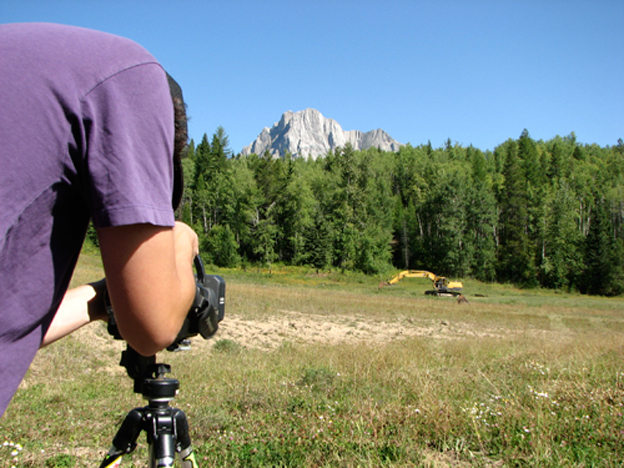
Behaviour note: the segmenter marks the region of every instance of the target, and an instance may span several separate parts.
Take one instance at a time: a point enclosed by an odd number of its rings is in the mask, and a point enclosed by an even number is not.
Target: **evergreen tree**
[[[613,239],[611,232],[612,228],[604,198],[597,196],[595,208],[592,213],[589,231],[586,241],[585,254],[585,261],[584,288],[587,293],[596,295],[611,296],[621,294],[623,289],[621,250],[621,245]]]
[[[395,199],[392,193],[392,178],[387,168],[391,163],[391,153],[386,153],[374,148],[361,152],[359,184],[364,196],[363,201],[364,208],[360,216],[364,220],[365,226],[360,239],[359,252],[363,254],[357,262],[360,270],[369,273],[377,273],[387,270],[391,263],[392,258],[393,220],[393,209],[395,205]]]
[[[318,210],[312,226],[312,227],[305,232],[305,263],[312,265],[318,272],[330,266],[332,262],[332,241],[331,228],[329,224]]]
[[[250,260],[254,258],[253,249],[254,249],[253,232],[253,227],[259,222],[260,214],[260,207],[262,199],[255,180],[253,171],[249,166],[249,160],[247,157],[229,161],[232,184],[232,197],[231,204],[233,208],[229,218],[228,223],[235,237],[236,241],[239,246],[239,253],[243,259]]]
[[[253,170],[254,177],[258,191],[258,199],[254,216],[252,220],[251,237],[251,253],[254,260],[270,266],[278,257],[278,240],[281,235],[278,216],[280,212],[276,208],[277,202],[285,187],[284,165],[281,159],[274,157],[266,150],[261,157],[255,156],[248,158],[249,167]]]
[[[546,239],[544,253],[544,260],[540,268],[541,284],[549,288],[571,288],[578,285],[578,280],[582,272],[583,260],[582,237],[577,227],[575,208],[575,203],[572,193],[566,181],[561,181],[555,194],[551,199],[547,211],[547,220]]]
[[[505,146],[506,154],[504,172],[505,179],[503,192],[499,194],[500,198],[499,236],[500,242],[498,257],[497,277],[500,281],[529,286],[535,285],[535,275],[532,251],[528,233],[528,206],[525,188],[525,179],[518,153],[518,144],[514,141],[508,141]]]
[[[532,263],[533,267],[539,267],[543,259],[544,254],[545,230],[546,171],[547,167],[543,166],[539,148],[536,143],[529,135],[528,131],[524,129],[518,142],[518,157],[524,170],[527,218],[526,223],[526,231],[532,248],[529,251],[533,258]],[[530,272],[530,278],[526,284],[532,286],[537,284],[537,271]]]
[[[213,227],[204,245],[208,256],[214,265],[221,267],[234,267],[239,263],[240,259],[238,252],[238,246],[234,234],[228,225],[223,226],[218,225]]]
[[[213,159],[214,169],[218,171],[222,171],[227,159],[231,156],[232,152],[229,146],[229,138],[222,126],[219,126],[213,135],[210,147],[211,155]]]
[[[269,217],[265,219],[261,219],[255,225],[252,230],[252,234],[254,242],[253,247],[253,253],[256,260],[270,268],[277,257],[275,250],[277,232],[277,228],[273,219]]]
[[[305,262],[305,245],[306,241],[305,232],[310,229],[313,221],[313,209],[315,204],[312,192],[308,181],[304,179],[301,170],[301,165],[288,157],[284,188],[278,195],[276,201],[276,216],[278,227],[278,248],[280,260],[293,264],[300,264]]]
[[[564,150],[561,144],[556,141],[552,148],[551,152],[550,165],[547,172],[548,176],[551,180],[553,184],[557,184],[561,177],[567,177],[567,168],[566,159],[564,154]]]
[[[394,227],[394,264],[399,266],[404,269],[409,269],[410,261],[410,231],[408,227],[408,216],[400,197],[396,197],[395,209],[393,217]]]
[[[457,162],[449,163],[437,174],[437,180],[431,185],[431,197],[424,208],[429,212],[424,215],[429,223],[429,236],[426,242],[432,255],[429,263],[436,271],[448,276],[462,276],[468,273],[468,266],[469,260],[465,254],[466,211],[464,206],[467,194],[469,172]]]
[[[177,219],[193,227],[194,222],[192,209],[193,207],[193,182],[195,178],[195,145],[193,140],[191,140],[184,157],[181,162],[183,175],[184,187],[183,195],[181,201],[177,214]]]
[[[211,176],[210,144],[208,140],[207,134],[204,134],[202,140],[195,150],[193,178],[192,189],[193,187],[192,208],[193,212],[192,217],[195,221],[195,226],[202,226],[197,230],[200,237],[205,237],[209,231],[209,222],[210,190],[209,183]]]
[[[487,167],[487,162],[483,153],[479,150],[470,149],[469,156],[472,168],[471,175],[471,183],[468,187],[466,203],[466,245],[465,250],[470,261],[470,272],[473,277],[485,281],[495,281],[496,256],[494,231],[497,223],[496,214],[496,202],[492,188],[492,178],[489,174]]]
[[[182,213],[184,217],[196,230],[201,244],[206,246],[210,244],[209,239],[211,230],[216,226],[228,223],[234,209],[232,205],[233,195],[233,184],[227,159],[230,152],[228,145],[228,137],[220,126],[212,137],[212,144],[208,140],[208,136],[204,134],[201,142],[196,147],[189,150],[189,160],[193,166],[185,169],[191,181],[189,195],[185,195],[185,201],[182,207]]]
[[[336,234],[335,259],[338,267],[344,270],[350,270],[355,269],[356,265],[355,257],[357,252],[358,230],[357,226],[361,227],[361,220],[357,211],[361,208],[361,199],[362,195],[357,184],[357,169],[355,152],[349,143],[343,148],[338,148],[335,152],[335,163],[331,166],[338,177],[338,184],[336,194],[337,203],[332,213],[332,218]]]
[[[430,142],[426,147],[414,148],[409,144],[401,147],[393,158],[395,163],[391,173],[392,181],[392,193],[395,198],[393,213],[393,250],[394,265],[408,270],[419,261],[418,248],[421,244],[422,234],[418,220],[418,211],[425,200],[425,195],[428,185],[420,172],[422,161],[432,155],[433,151]]]

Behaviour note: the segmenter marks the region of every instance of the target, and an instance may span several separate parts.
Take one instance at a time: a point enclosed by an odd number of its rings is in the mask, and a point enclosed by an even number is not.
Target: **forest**
[[[232,154],[225,130],[220,126],[210,139],[205,133],[200,143],[192,142],[183,161],[186,187],[178,218],[196,228],[205,262],[222,267],[255,266],[270,268],[272,264],[307,265],[320,271],[334,269],[359,271],[382,277],[401,269],[425,269],[448,277],[514,284],[525,288],[540,287],[608,296],[624,294],[624,142],[620,139],[614,147],[579,143],[574,133],[546,141],[532,139],[525,129],[517,139],[508,139],[492,151],[462,146],[447,140],[443,147],[405,145],[397,152],[386,152],[373,148],[359,152],[347,145],[316,159],[295,157],[288,154],[278,159],[266,154],[245,156]]]

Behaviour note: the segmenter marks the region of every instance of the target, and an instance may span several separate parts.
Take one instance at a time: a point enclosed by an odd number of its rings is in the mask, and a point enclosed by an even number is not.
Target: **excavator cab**
[[[450,281],[445,277],[436,277],[433,283],[434,289],[426,292],[426,294],[431,295],[435,295],[439,296],[448,295],[456,296],[461,295],[463,288],[463,283],[454,281]]]

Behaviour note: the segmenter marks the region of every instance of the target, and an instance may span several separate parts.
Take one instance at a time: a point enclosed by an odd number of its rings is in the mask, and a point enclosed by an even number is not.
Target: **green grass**
[[[471,467],[615,467],[624,465],[624,298],[609,299],[464,281],[465,295],[471,304],[459,306],[453,298],[425,297],[428,280],[408,279],[393,287],[378,289],[379,278],[295,268],[274,267],[272,271],[210,270],[227,278],[227,303],[222,335],[206,343],[196,338],[191,352],[161,353],[158,359],[169,363],[181,387],[174,403],[187,414],[199,466],[242,467]],[[117,361],[124,344],[109,339],[103,326],[94,325],[41,351],[0,425],[0,467],[81,467],[98,465],[128,410],[144,404]],[[228,318],[258,323],[292,314],[331,325],[341,320],[356,329],[365,322],[377,326],[380,333],[390,326],[419,327],[426,332],[384,340],[296,342],[286,339],[270,350],[254,347],[253,335],[243,342],[226,334]],[[99,262],[88,255],[82,259],[77,282],[100,278]],[[143,436],[136,451],[125,457],[124,466],[145,466],[147,455]]]

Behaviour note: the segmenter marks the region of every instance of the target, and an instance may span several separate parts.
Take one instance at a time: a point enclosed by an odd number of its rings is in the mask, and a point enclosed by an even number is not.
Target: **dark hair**
[[[173,209],[176,210],[180,204],[182,198],[184,185],[183,180],[183,174],[181,160],[187,147],[188,135],[187,124],[186,105],[184,102],[181,88],[175,80],[167,73],[168,80],[174,108],[174,123],[175,129],[173,159],[174,181],[172,200]]]

